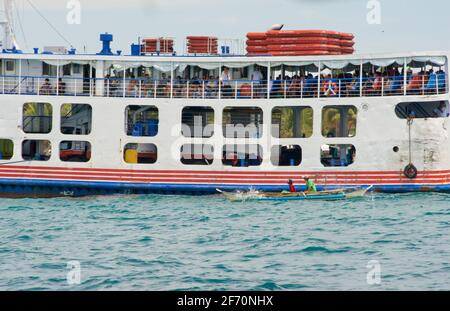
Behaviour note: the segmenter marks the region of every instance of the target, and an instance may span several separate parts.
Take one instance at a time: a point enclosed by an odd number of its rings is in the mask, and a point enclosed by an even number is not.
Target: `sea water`
[[[157,195],[46,199],[0,200],[0,290],[450,290],[450,194],[375,194],[360,200],[350,201],[249,202],[231,203],[220,196],[161,196]]]

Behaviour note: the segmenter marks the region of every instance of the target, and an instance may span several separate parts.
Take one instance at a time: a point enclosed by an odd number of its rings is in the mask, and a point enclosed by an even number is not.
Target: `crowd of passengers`
[[[132,76],[126,78],[106,76],[105,83],[105,96],[120,97],[124,96],[131,97],[147,97],[170,98],[171,94],[175,98],[219,98],[219,92],[222,98],[267,98],[267,89],[270,89],[270,98],[281,98],[318,97],[320,91],[320,97],[344,97],[361,96],[400,95],[406,93],[412,95],[444,93],[446,89],[445,73],[442,69],[436,72],[432,69],[415,73],[411,70],[407,70],[406,81],[404,73],[394,66],[382,72],[362,72],[362,76],[358,69],[353,73],[341,73],[334,77],[330,74],[326,75],[320,75],[320,86],[318,76],[311,73],[302,75],[297,74],[280,76],[270,80],[270,87],[267,86],[267,80],[261,70],[257,66],[248,79],[233,80],[230,68],[224,68],[220,77],[209,76],[197,77],[187,80],[179,76],[173,79],[173,87],[170,78],[165,73],[161,73],[161,78],[157,80],[153,79],[147,74],[140,78]],[[48,78],[40,87],[40,94],[47,95],[56,94],[56,87],[61,95],[66,94],[66,84],[60,77],[58,86],[53,86]],[[96,85],[83,87],[83,92],[89,92],[89,88]]]

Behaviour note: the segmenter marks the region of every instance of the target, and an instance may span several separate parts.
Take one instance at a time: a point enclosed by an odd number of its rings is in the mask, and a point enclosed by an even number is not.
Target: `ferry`
[[[240,48],[207,36],[205,44],[198,41],[188,43],[186,53],[176,53],[173,39],[148,38],[131,45],[130,52],[113,50],[113,34],[101,34],[98,54],[81,54],[69,47],[40,47],[27,52],[20,50],[15,41],[11,22],[10,1],[4,1],[4,16],[0,23],[3,33],[0,58],[0,197],[42,197],[161,193],[212,194],[218,189],[229,192],[254,190],[266,192],[280,192],[288,189],[287,181],[292,179],[300,191],[305,175],[315,181],[319,190],[367,188],[380,192],[450,192],[450,138],[448,76],[448,51],[433,51],[369,54],[340,53],[323,47],[321,39],[311,42],[314,53],[273,52],[260,48],[253,48],[254,53],[247,53]],[[286,43],[297,42],[286,38]]]

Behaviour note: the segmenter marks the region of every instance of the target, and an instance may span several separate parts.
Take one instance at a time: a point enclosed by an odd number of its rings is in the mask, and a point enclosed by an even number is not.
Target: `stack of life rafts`
[[[174,51],[174,39],[170,38],[164,38],[160,37],[162,38],[146,38],[142,40],[142,53],[145,54],[153,54],[157,53],[164,54],[172,54]]]
[[[342,55],[354,53],[354,35],[349,33],[344,33],[335,31],[319,30],[272,30],[265,32],[252,32],[247,34],[247,51],[248,55],[292,56],[325,55]]]
[[[190,54],[198,54],[217,55],[218,53],[218,38],[216,37],[204,36],[189,36],[186,38],[187,52]]]

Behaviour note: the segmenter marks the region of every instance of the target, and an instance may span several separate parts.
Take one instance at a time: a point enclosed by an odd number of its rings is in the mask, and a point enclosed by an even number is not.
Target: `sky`
[[[15,29],[20,47],[24,50],[31,51],[33,47],[54,46],[69,46],[32,7],[30,3],[34,4],[50,23],[80,52],[96,53],[100,51],[99,33],[108,32],[114,35],[113,50],[123,50],[125,54],[130,54],[130,44],[143,37],[167,36],[176,38],[178,51],[180,54],[186,35],[213,35],[222,38],[244,40],[247,32],[267,30],[273,24],[285,23],[285,29],[327,29],[355,33],[357,53],[405,52],[431,50],[450,50],[450,39],[448,33],[450,26],[448,15],[450,11],[450,1],[444,0],[247,0],[129,0],[122,1],[111,0],[14,0]],[[381,24],[368,24],[367,17],[371,11],[366,6],[375,1],[380,3]],[[80,24],[69,24],[66,19],[70,11],[67,6],[74,2],[79,2],[81,6]]]

